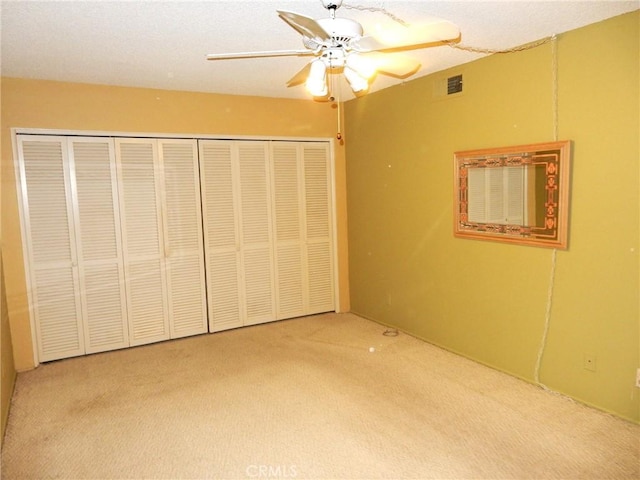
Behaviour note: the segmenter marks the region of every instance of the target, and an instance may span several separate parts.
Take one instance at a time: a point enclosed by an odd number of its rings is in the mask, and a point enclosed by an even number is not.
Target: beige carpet
[[[42,478],[229,478],[368,479],[385,478],[500,479],[589,478],[640,479],[640,427],[558,396],[402,334],[394,338],[381,335],[386,328],[350,314],[326,314],[51,363],[19,375],[2,454],[3,479]]]

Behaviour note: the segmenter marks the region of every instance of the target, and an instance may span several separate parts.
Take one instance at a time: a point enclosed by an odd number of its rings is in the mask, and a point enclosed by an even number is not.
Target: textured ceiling
[[[1,70],[3,76],[179,90],[289,98],[309,98],[302,86],[287,88],[285,83],[309,61],[309,57],[289,57],[211,61],[204,59],[208,53],[215,53],[303,48],[299,34],[277,16],[276,10],[287,10],[315,18],[324,18],[328,16],[320,0],[274,1],[136,1],[122,2],[100,1],[3,1],[1,5]],[[507,49],[576,28],[640,8],[640,1],[411,1],[345,0],[336,16],[351,18],[361,23],[366,33],[378,28],[397,24],[392,17],[414,24],[436,17],[448,20],[458,25],[462,33],[461,45],[493,49]],[[406,80],[379,75],[371,86],[373,91],[473,60],[483,55],[444,46],[407,52],[422,62],[422,69]],[[352,98],[347,86],[338,85],[343,100]]]

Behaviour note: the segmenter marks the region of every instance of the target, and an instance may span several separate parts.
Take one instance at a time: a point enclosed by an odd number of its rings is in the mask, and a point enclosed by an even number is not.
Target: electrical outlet
[[[585,353],[583,357],[583,365],[584,369],[594,372],[596,371],[596,356],[591,354],[587,354]]]
[[[635,386],[639,388],[640,388],[640,368],[638,368],[636,374],[636,379]]]

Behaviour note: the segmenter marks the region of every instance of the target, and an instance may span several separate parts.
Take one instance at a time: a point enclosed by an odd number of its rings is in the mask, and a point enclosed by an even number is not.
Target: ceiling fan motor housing
[[[362,37],[363,31],[362,26],[357,22],[353,20],[345,18],[327,18],[315,20],[329,36],[332,42],[332,45],[325,45],[328,47],[346,47],[351,40]]]

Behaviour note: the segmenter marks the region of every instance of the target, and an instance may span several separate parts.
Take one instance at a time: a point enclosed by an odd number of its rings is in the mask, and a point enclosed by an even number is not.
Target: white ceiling
[[[308,98],[303,86],[287,88],[285,83],[309,61],[309,57],[289,57],[208,61],[205,54],[214,53],[303,48],[299,34],[277,16],[276,9],[291,11],[315,18],[323,18],[328,16],[320,0],[246,1],[55,1],[1,0],[1,71],[3,76],[178,90],[288,98]],[[456,1],[399,1],[345,0],[336,16],[356,19],[368,33],[378,26],[397,25],[389,14],[409,23],[418,23],[433,17],[443,18],[458,25],[462,33],[461,45],[493,49],[507,49],[576,28],[640,8],[640,1],[589,0],[577,1]],[[374,91],[480,58],[481,54],[441,46],[408,52],[422,62],[422,68],[413,76],[405,80],[379,75],[371,86]],[[340,86],[343,101],[351,97],[349,88]],[[376,11],[364,10],[372,6]]]

